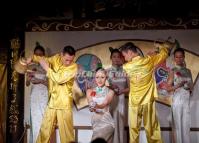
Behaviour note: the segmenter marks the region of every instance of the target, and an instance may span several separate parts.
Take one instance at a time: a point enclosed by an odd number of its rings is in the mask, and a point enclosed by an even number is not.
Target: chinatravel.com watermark
[[[66,78],[69,77],[73,77],[75,76],[76,81],[79,83],[83,83],[89,81],[93,80],[92,81],[96,78],[95,77],[96,71],[91,71],[91,70],[89,71],[80,71],[76,73],[69,73],[69,72],[64,74],[64,75]],[[125,72],[115,71],[106,71],[106,74],[107,78],[112,79],[122,80],[123,79],[128,77],[126,73]]]

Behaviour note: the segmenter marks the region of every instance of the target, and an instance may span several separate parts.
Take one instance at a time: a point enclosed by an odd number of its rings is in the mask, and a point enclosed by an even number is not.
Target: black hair
[[[72,46],[65,46],[63,49],[62,53],[65,54],[67,53],[68,54],[71,56],[75,55],[76,51],[75,50]]]
[[[111,47],[109,47],[109,51],[111,52],[110,58],[112,58],[112,56],[115,52],[116,53],[120,54],[121,57],[121,51],[120,53],[119,49],[115,49]]]
[[[95,74],[99,71],[101,71],[105,73],[105,74],[107,78],[107,72],[103,67],[99,67],[95,70]]]
[[[125,51],[131,50],[132,52],[137,53],[137,51],[138,47],[131,42],[128,42],[126,43],[119,48],[121,52],[123,51],[127,52]]]
[[[97,138],[95,139],[90,143],[107,143],[105,139],[101,138]]]
[[[99,67],[95,70],[96,74],[98,71],[105,71],[106,73],[106,71],[103,67]]]
[[[184,49],[180,48],[178,48],[174,50],[174,56],[177,52],[181,52],[185,57],[185,53]]]
[[[42,51],[45,56],[45,48],[44,50],[43,46],[41,46],[39,42],[36,42],[36,47],[34,49],[34,53],[38,50]]]

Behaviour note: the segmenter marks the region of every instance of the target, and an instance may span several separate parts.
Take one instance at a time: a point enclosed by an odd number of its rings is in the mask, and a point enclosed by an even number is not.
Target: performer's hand
[[[32,84],[41,84],[42,80],[37,78],[32,78],[31,81]]]
[[[193,83],[189,82],[187,82],[188,89],[192,91],[193,89]]]
[[[41,80],[41,84],[44,84],[42,85],[48,86],[48,82],[45,80]]]
[[[186,82],[187,84],[187,81],[182,81],[181,83],[183,87]]]
[[[95,110],[96,102],[91,101],[90,103],[89,101],[89,108],[90,112],[95,112]]]
[[[27,75],[27,80],[31,80],[34,76],[34,72],[28,72]]]
[[[168,50],[168,55],[170,55],[173,48],[174,48],[175,45],[176,44],[168,41],[165,41],[163,44],[163,46],[167,48]]]
[[[29,57],[26,59],[26,63],[27,65],[31,63],[32,61],[32,57],[33,56]]]
[[[114,84],[112,84],[111,87],[113,90],[118,88],[118,86]]]
[[[42,58],[39,62],[42,67],[45,71],[47,71],[49,67],[49,64],[45,61],[46,60]]]
[[[182,81],[181,83],[177,84],[177,88],[176,89],[181,87],[184,86],[185,83],[187,83],[187,81]]]
[[[114,91],[115,95],[118,95],[116,96],[120,95],[121,92],[118,86],[116,85],[112,85],[112,90]]]
[[[126,89],[121,90],[119,89],[118,93],[117,94],[118,96],[125,93],[125,91],[124,90]]]
[[[151,51],[147,53],[147,55],[152,56],[157,54],[157,52],[155,51]]]
[[[30,72],[27,72],[26,79],[26,86],[29,86],[31,82],[31,80],[34,76],[34,74]]]
[[[95,109],[91,107],[89,107],[89,111],[91,112],[95,112]]]

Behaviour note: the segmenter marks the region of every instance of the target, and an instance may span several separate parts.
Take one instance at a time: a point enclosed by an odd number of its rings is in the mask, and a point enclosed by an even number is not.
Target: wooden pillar
[[[6,142],[9,143],[19,143],[23,142],[23,138],[25,133],[24,125],[23,121],[24,123],[24,75],[21,75],[17,73],[14,69],[14,65],[15,63],[18,59],[21,51],[23,51],[23,46],[21,46],[21,42],[19,38],[20,37],[17,37],[10,40],[10,48],[8,52],[8,85],[7,104],[7,114],[6,133]]]

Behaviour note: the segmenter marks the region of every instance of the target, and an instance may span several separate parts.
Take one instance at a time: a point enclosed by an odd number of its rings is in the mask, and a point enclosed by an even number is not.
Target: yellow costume
[[[50,64],[50,68],[48,69],[47,74],[49,84],[48,88],[49,94],[49,100],[48,105],[46,109],[38,137],[37,139],[37,143],[48,143],[50,139],[50,137],[54,128],[54,122],[57,121],[59,129],[61,143],[67,143],[72,142],[74,141],[73,124],[73,119],[72,106],[73,102],[72,93],[72,88],[74,80],[74,77],[77,71],[77,65],[75,62],[68,66],[64,66],[62,63],[61,58],[62,57],[58,54],[54,56],[49,58],[45,58],[48,62]],[[33,61],[39,62],[38,61],[42,58],[37,56],[33,56]]]
[[[162,143],[161,137],[160,126],[158,120],[156,116],[155,105],[155,99],[158,95],[157,96],[157,91],[155,78],[154,71],[154,67],[158,64],[163,60],[167,58],[168,52],[167,48],[161,46],[160,52],[158,54],[151,56],[142,57],[138,56],[133,58],[130,62],[126,63],[123,67],[130,79],[130,83],[129,104],[129,121],[130,139],[130,143],[138,143],[139,141],[139,132],[141,127],[142,117],[143,115],[143,122],[147,137],[148,143]]]

